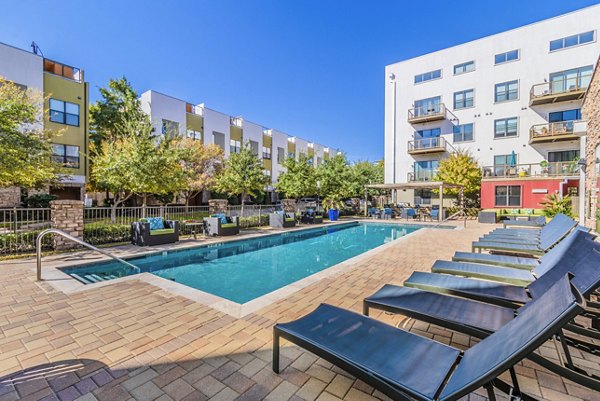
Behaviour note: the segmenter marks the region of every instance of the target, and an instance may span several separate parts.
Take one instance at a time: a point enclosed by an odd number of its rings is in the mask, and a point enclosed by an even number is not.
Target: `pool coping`
[[[133,280],[138,280],[157,287],[174,296],[181,296],[237,318],[244,317],[284,298],[316,282],[340,273],[360,261],[382,251],[406,238],[426,232],[434,227],[421,224],[413,224],[390,220],[351,219],[322,225],[303,227],[292,230],[278,230],[273,232],[250,234],[246,237],[240,238],[236,236],[205,244],[190,243],[176,248],[156,250],[152,249],[145,252],[122,256],[125,260],[153,255],[171,251],[176,251],[256,238],[261,238],[293,231],[306,231],[323,227],[344,225],[351,223],[366,223],[418,225],[419,229],[390,242],[381,245],[339,263],[242,304],[160,277],[149,272],[145,272],[92,284],[84,284],[63,271],[66,268],[98,263],[111,260],[106,256],[85,262],[77,261],[63,263],[59,266],[49,266],[43,267],[43,283],[47,283],[56,290],[68,294],[78,293]],[[454,226],[445,226],[449,228],[458,229]]]

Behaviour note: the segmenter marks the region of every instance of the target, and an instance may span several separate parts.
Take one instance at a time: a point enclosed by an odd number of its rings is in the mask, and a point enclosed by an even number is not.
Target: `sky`
[[[90,101],[95,102],[99,96],[97,87],[106,86],[110,78],[127,77],[139,93],[152,89],[195,104],[204,102],[207,107],[312,141],[344,150],[350,160],[380,160],[383,156],[384,128],[384,69],[386,65],[598,3],[584,0],[466,0],[462,1],[340,0],[174,0],[164,1],[110,0],[94,1],[0,0],[2,15],[0,26],[0,41],[27,50],[33,40],[39,45],[45,57],[81,68],[90,84]]]

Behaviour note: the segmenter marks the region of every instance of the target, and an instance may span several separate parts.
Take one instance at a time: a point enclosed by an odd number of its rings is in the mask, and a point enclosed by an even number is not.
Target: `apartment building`
[[[578,196],[580,175],[578,161],[582,153],[586,124],[581,117],[581,105],[600,51],[598,32],[600,25],[600,4],[386,66],[385,75],[385,183],[400,183],[431,180],[435,176],[440,160],[461,149],[469,150],[483,169],[481,200],[482,208],[535,208],[548,193]],[[407,191],[396,193],[397,201],[421,204],[432,203],[430,190]]]
[[[49,188],[50,193],[64,199],[83,199],[88,168],[87,152],[88,142],[88,84],[84,80],[84,71],[80,69],[0,42],[0,76],[24,88],[29,88],[44,94],[45,101],[40,111],[44,128],[52,131],[56,134],[53,141],[54,158],[64,165],[68,173],[59,185]],[[19,189],[14,188],[3,191],[19,193]],[[8,203],[18,203],[17,197]],[[5,203],[3,206],[14,206]]]
[[[266,176],[271,176],[271,184],[266,189],[270,196],[272,201],[276,200],[275,184],[280,174],[284,171],[283,162],[288,157],[298,158],[302,155],[308,156],[316,166],[340,151],[338,150],[297,137],[272,128],[268,128],[247,120],[240,116],[233,116],[208,108],[203,103],[195,104],[149,89],[140,96],[142,109],[149,115],[155,132],[160,135],[175,136],[184,136],[201,141],[206,144],[216,144],[222,148],[226,158],[232,153],[239,152],[242,147],[248,144],[257,156],[262,159]]]

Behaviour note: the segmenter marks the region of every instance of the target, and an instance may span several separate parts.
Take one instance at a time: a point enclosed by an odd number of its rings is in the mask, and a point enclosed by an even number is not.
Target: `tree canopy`
[[[179,146],[182,151],[182,166],[185,176],[185,187],[181,192],[186,201],[186,205],[189,204],[190,199],[201,193],[202,191],[212,189],[216,184],[217,178],[222,171],[224,154],[222,149],[217,145],[214,144],[204,145],[199,141],[189,138],[179,141]]]
[[[352,186],[353,176],[352,171],[344,154],[338,154],[333,157],[324,161],[322,165],[318,166],[316,173],[317,177],[319,195],[323,196],[323,203],[327,208],[340,209],[342,200],[352,195]]]
[[[44,129],[42,120],[43,98],[41,94],[18,86],[13,83],[0,78],[0,187],[17,186],[28,188],[40,187],[58,181],[61,171],[61,165],[52,160],[52,134]]]
[[[279,175],[276,186],[278,191],[283,192],[286,197],[297,199],[306,196],[314,195],[317,193],[316,180],[316,172],[314,167],[307,156],[301,154],[297,161],[293,158],[286,158],[283,164],[286,170]]]
[[[383,161],[374,162],[364,161],[359,161],[351,166],[351,169],[350,196],[360,198],[364,197],[365,185],[372,184],[384,184],[384,166]],[[369,195],[378,195],[381,191],[373,189],[369,189]]]
[[[468,151],[459,149],[456,153],[451,154],[448,158],[441,160],[439,166],[438,171],[434,180],[454,184],[462,185],[464,189],[464,196],[470,200],[475,201],[479,198],[479,194],[481,186],[482,174],[481,169],[476,161]],[[459,189],[450,188],[444,191],[450,195],[458,195]]]

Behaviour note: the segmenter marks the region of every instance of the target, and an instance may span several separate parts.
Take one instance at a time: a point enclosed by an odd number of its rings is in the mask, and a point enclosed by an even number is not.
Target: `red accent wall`
[[[510,180],[483,180],[481,186],[481,207],[484,209],[490,209],[495,208],[495,187],[499,185],[517,185],[521,186],[521,204],[520,208],[542,208],[539,204],[548,194],[560,192],[560,185],[563,179],[540,179],[534,180],[530,179],[524,180],[512,179]],[[579,187],[579,179],[574,179],[567,182],[563,187],[563,195],[568,194],[568,187]],[[548,189],[547,194],[534,194],[533,189]],[[497,207],[500,208],[513,208],[511,207]]]

